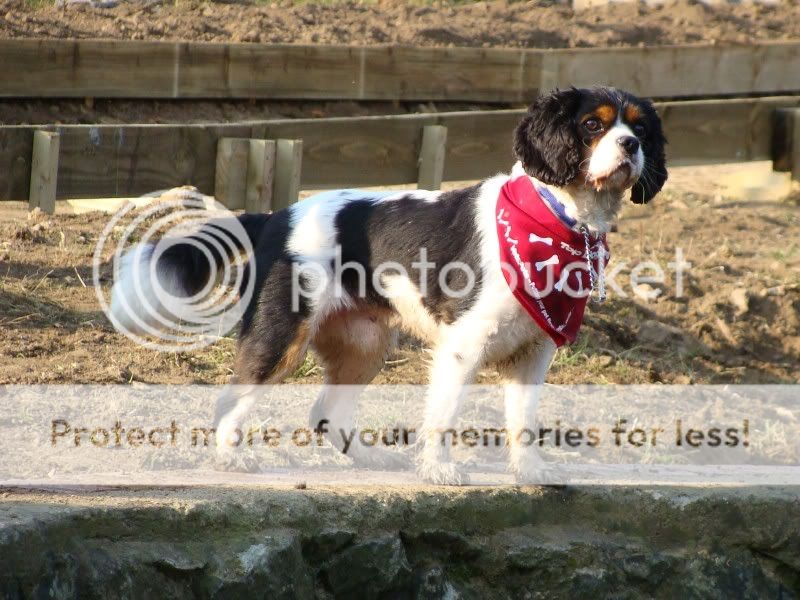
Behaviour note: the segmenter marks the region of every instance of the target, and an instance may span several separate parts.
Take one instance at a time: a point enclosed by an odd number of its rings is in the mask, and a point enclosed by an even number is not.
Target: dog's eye
[[[594,133],[599,131],[602,129],[602,125],[600,121],[596,119],[587,119],[583,124],[587,131]]]
[[[642,137],[644,136],[646,132],[646,128],[641,124],[635,124],[632,128],[634,134],[638,137]]]

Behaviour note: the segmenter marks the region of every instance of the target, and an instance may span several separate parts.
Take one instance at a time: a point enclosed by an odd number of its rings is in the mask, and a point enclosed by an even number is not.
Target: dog
[[[345,190],[325,192],[270,215],[243,215],[238,218],[255,250],[248,277],[255,280],[255,293],[242,318],[232,383],[242,386],[278,383],[296,370],[310,348],[314,350],[325,371],[325,385],[312,411],[311,423],[327,420],[331,431],[351,431],[356,408],[352,393],[341,385],[366,386],[382,368],[395,327],[421,338],[434,348],[424,414],[423,441],[417,473],[429,483],[457,485],[469,482],[466,474],[450,457],[447,445],[432,442],[434,433],[454,427],[464,389],[483,365],[495,364],[505,381],[505,412],[509,439],[509,467],[519,482],[542,481],[547,469],[534,450],[510,434],[533,426],[538,397],[534,387],[542,384],[556,349],[576,336],[588,296],[602,294],[602,268],[609,255],[604,235],[612,228],[626,194],[634,204],[648,203],[667,181],[662,124],[651,102],[615,88],[569,89],[544,94],[534,101],[514,132],[513,149],[517,162],[509,174],[501,174],[460,190],[388,192]],[[163,252],[153,266],[154,252],[140,252],[124,263],[111,294],[116,322],[131,322],[113,299],[133,294],[133,280],[151,273],[176,296],[190,296],[205,286],[209,278],[210,260],[220,260],[219,253],[204,254],[194,245],[178,243]],[[253,399],[232,396],[219,401],[217,439],[239,426]],[[567,298],[565,288],[575,288],[581,292]],[[333,276],[337,264],[343,267],[338,279]],[[541,293],[545,283],[556,289]]]

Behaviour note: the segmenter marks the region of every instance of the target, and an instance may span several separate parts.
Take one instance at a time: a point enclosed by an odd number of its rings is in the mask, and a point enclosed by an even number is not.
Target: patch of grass
[[[556,354],[553,361],[552,366],[557,368],[571,366],[588,361],[588,354],[587,352],[589,344],[587,337],[582,336],[572,345],[562,347]]]
[[[789,249],[782,249],[774,251],[770,254],[771,258],[783,262],[787,261],[795,256],[800,248],[796,245],[792,245]]]
[[[53,0],[24,0],[24,5],[28,8],[36,10],[50,6],[53,6],[54,4]]]
[[[301,379],[309,376],[317,372],[321,368],[316,363],[312,354],[311,353],[307,353],[302,364],[300,366],[291,376],[292,379]]]
[[[232,374],[232,368],[234,361],[236,346],[236,340],[231,337],[227,337],[207,347],[202,352],[194,353],[185,357],[193,371],[217,373],[228,375]]]

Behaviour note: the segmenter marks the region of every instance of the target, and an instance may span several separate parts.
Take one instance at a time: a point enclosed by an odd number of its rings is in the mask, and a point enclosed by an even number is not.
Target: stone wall
[[[722,490],[599,488],[566,489],[514,488],[475,489],[428,488],[379,490],[373,487],[304,489],[226,488],[84,490],[52,492],[6,491],[0,503],[0,595],[5,598],[197,597],[332,598],[461,598],[613,597],[710,598],[749,597],[792,598],[800,595],[800,502],[793,489]]]

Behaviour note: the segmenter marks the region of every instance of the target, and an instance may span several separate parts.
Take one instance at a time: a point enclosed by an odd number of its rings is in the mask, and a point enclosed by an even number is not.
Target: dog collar
[[[564,204],[558,200],[552,192],[547,187],[534,185],[536,191],[540,196],[549,206],[558,217],[563,221],[565,225],[571,229],[575,228],[577,224],[577,221],[568,215]]]
[[[575,341],[582,322],[586,303],[596,283],[600,282],[600,293],[603,294],[601,273],[609,255],[604,236],[592,237],[585,229],[577,231],[567,226],[560,216],[550,208],[543,196],[526,175],[509,180],[501,189],[496,206],[496,222],[502,271],[512,293],[532,318],[551,338],[558,346]]]

